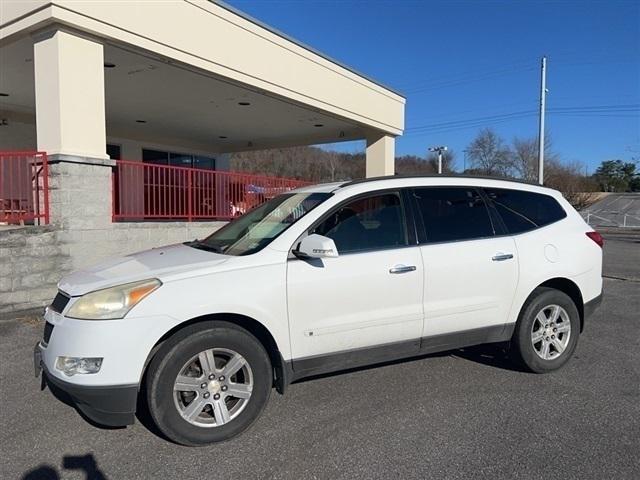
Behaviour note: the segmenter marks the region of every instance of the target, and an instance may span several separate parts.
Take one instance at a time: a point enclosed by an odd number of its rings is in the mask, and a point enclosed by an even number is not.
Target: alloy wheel
[[[203,351],[188,360],[180,370],[174,382],[173,390],[175,406],[183,419],[192,424],[201,427],[218,427],[231,421],[243,411],[250,399],[253,387],[253,375],[250,365],[243,356],[233,350],[221,348],[214,348]]]
[[[548,305],[540,310],[536,316],[532,325],[531,334],[531,341],[534,349],[537,355],[544,360],[552,360],[557,358],[564,352],[568,345],[571,334],[571,325],[570,318],[565,309],[558,305]]]

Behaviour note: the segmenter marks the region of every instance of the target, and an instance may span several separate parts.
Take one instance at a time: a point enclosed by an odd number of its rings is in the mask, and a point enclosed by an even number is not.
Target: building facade
[[[367,176],[393,174],[395,138],[403,133],[405,100],[400,94],[220,2],[196,0],[110,2],[103,0],[0,0],[0,151],[40,151],[48,157],[49,226],[43,227],[52,241],[42,241],[64,257],[47,274],[31,278],[50,293],[55,277],[108,256],[200,235],[211,230],[213,224],[181,221],[229,216],[248,207],[246,198],[230,201],[222,191],[232,190],[239,181],[230,175],[201,173],[198,181],[188,172],[178,179],[169,167],[225,172],[231,152],[365,139]],[[1,267],[0,310],[17,309],[33,304],[21,279],[33,273],[13,274],[6,265],[16,249],[0,242]],[[199,183],[218,193],[186,200],[175,193]],[[10,244],[37,244],[37,234],[13,231],[2,233]],[[16,174],[8,175],[6,168],[0,186],[6,192],[20,187]],[[277,188],[249,179],[243,183],[262,196]],[[158,196],[173,199],[176,219],[156,205]]]

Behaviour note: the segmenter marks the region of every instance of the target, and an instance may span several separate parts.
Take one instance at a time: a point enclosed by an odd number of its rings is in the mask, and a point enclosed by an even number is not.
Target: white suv
[[[42,368],[50,388],[68,393],[82,413],[100,424],[117,425],[133,424],[138,399],[167,438],[184,445],[199,445],[227,439],[249,428],[263,409],[274,386],[281,394],[290,382],[315,374],[484,343],[509,342],[511,356],[530,371],[542,373],[558,369],[570,359],[585,321],[601,300],[602,240],[558,192],[543,187],[491,179],[438,176],[406,178],[392,177],[305,187],[276,197],[203,239],[155,249],[114,259],[68,276],[59,283],[59,293],[45,314],[45,335],[35,348],[36,372]]]

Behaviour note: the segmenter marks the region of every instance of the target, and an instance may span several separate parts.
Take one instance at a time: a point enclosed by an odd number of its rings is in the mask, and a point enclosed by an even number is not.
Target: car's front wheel
[[[516,359],[528,369],[537,373],[544,373],[559,369],[570,359],[577,345],[580,332],[580,320],[578,310],[572,299],[561,291],[549,288],[539,287],[532,294],[524,305],[517,323],[512,340],[512,348],[516,355]]]
[[[181,444],[195,446],[227,440],[244,431],[254,422],[262,411],[269,397],[272,384],[272,370],[268,355],[261,343],[247,331],[231,323],[214,321],[188,327],[167,341],[154,357],[149,367],[147,378],[147,403],[151,416],[158,427],[169,439]]]

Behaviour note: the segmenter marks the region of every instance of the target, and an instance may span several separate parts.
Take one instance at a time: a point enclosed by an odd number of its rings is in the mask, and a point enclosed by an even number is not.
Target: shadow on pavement
[[[63,457],[63,470],[73,470],[83,472],[86,480],[107,480],[107,478],[98,466],[93,453],[81,456],[72,456],[68,455]],[[27,472],[22,476],[22,480],[59,480],[63,478],[55,467],[48,465],[41,465]]]
[[[500,344],[487,344],[477,346],[469,347],[451,352],[449,353],[453,356],[496,368],[518,372],[522,372],[531,373],[525,369],[512,359],[509,358],[508,346]]]

